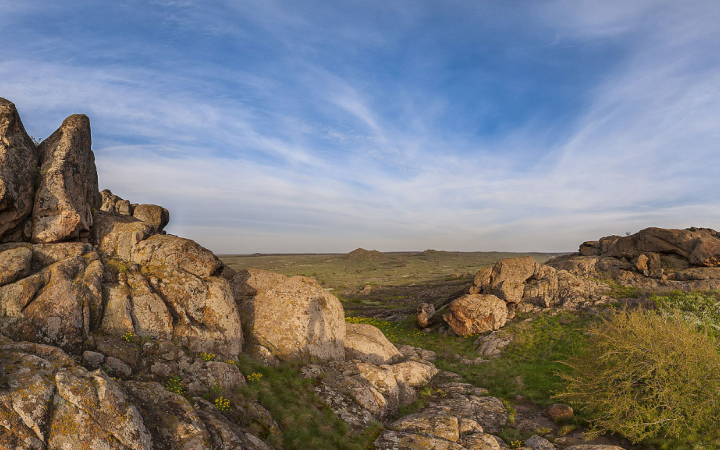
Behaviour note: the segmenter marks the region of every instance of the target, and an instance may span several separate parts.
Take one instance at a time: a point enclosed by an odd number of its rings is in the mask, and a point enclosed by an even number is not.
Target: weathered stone
[[[14,104],[0,97],[0,239],[6,235],[12,233],[14,228],[20,226],[32,213],[38,163],[38,152],[33,142],[26,132]],[[17,237],[22,238],[23,233],[19,233]]]
[[[430,320],[435,313],[435,309],[433,304],[429,303],[422,303],[417,309],[416,320],[417,318],[417,323],[420,328],[424,328],[428,326]]]
[[[243,333],[236,305],[229,284],[224,278],[211,276],[203,278],[168,264],[169,265],[140,266],[145,278],[157,277],[159,281],[153,290],[164,302],[173,318],[173,339],[195,353],[206,352],[233,358],[241,352],[243,341]],[[183,258],[181,253],[177,258]],[[167,237],[157,235],[153,237]]]
[[[176,267],[196,276],[204,278],[216,274],[221,267],[221,261],[210,251],[191,240],[169,235],[154,235],[133,246],[131,261],[144,266],[162,268],[167,266]]]
[[[168,223],[170,218],[168,210],[158,205],[146,204],[141,204],[134,208],[132,215],[137,219],[147,223],[153,226],[153,231],[157,233],[161,232]]]
[[[241,427],[231,422],[218,411],[216,407],[209,402],[199,397],[194,397],[196,412],[204,423],[209,434],[213,448],[228,450],[232,449],[253,450],[273,450],[267,444]]]
[[[488,357],[496,357],[500,355],[505,348],[509,346],[513,339],[514,336],[504,331],[496,331],[486,336],[482,336],[475,341],[475,345],[479,345],[477,351],[481,356]]]
[[[49,448],[97,448],[147,450],[153,449],[151,438],[137,410],[128,402],[124,392],[101,371],[91,373],[75,365],[71,359],[56,347],[22,342],[10,342],[3,338],[0,348],[0,367],[4,367],[4,377],[7,383],[0,387],[0,443],[15,442],[17,448],[45,449],[43,442],[47,442]]]
[[[240,308],[241,318],[246,337],[250,342],[264,346],[280,359],[316,358],[322,360],[340,360],[345,358],[344,342],[346,331],[343,308],[338,299],[326,291],[313,279],[296,276],[258,294],[251,299],[243,301]]]
[[[237,272],[224,265],[222,276],[228,280],[233,290],[234,295],[239,304],[280,284],[286,282],[289,278],[281,274],[265,270],[257,269],[248,269]]]
[[[40,169],[39,184],[35,194],[33,213],[33,223],[32,238],[33,242],[56,242],[80,238],[82,233],[88,233],[93,223],[93,209],[101,207],[101,199],[98,189],[98,182],[94,156],[92,151],[89,119],[83,115],[72,115],[65,120],[60,128],[43,142],[38,148],[40,159]]]
[[[154,338],[167,339],[171,338],[174,330],[172,317],[162,298],[154,292],[145,278],[139,274],[132,271],[127,273],[127,282],[130,290],[131,302],[132,306],[130,312],[134,328],[134,333],[142,337],[149,336]]]
[[[484,433],[480,432],[480,433],[473,434],[463,438],[461,442],[465,449],[470,450],[501,450],[502,448],[495,437],[489,434]]]
[[[132,370],[129,366],[119,359],[112,357],[107,357],[104,362],[103,367],[107,372],[113,376],[125,379],[129,378],[132,374]]]
[[[127,391],[131,400],[138,409],[143,420],[153,437],[154,448],[158,450],[191,449],[207,449],[211,448],[210,436],[205,426],[191,405],[184,397],[168,391],[160,384],[153,382],[137,382],[131,381],[123,384]]]
[[[90,370],[96,370],[101,367],[105,359],[104,355],[100,353],[92,351],[84,351],[82,356],[83,362],[83,366]]]
[[[237,366],[219,361],[205,361],[198,359],[188,367],[183,368],[181,376],[185,384],[189,386],[194,382],[198,381],[203,386],[207,388],[215,387],[226,392],[232,392],[235,388],[245,384],[246,382],[244,377]],[[204,392],[196,392],[188,389],[189,395],[197,395]]]
[[[102,296],[101,292],[102,266],[96,253],[92,252],[81,256],[72,257],[55,263],[35,274],[4,286],[0,287],[0,314],[3,318],[0,322],[0,326],[7,332],[25,340],[47,343],[57,345],[66,350],[79,353],[84,337],[99,326],[102,313]]]
[[[618,446],[612,445],[600,445],[584,444],[579,445],[574,445],[565,449],[566,450],[624,450],[623,448]]]
[[[417,413],[408,415],[400,419],[389,425],[389,428],[398,431],[440,438],[455,442],[459,440],[460,434],[458,421],[457,417],[446,415],[434,415]]]
[[[28,244],[5,244],[0,246],[0,286],[11,283],[21,278],[27,277],[30,273],[33,252],[32,247]]]
[[[479,397],[475,395],[456,395],[440,398],[427,406],[426,411],[439,414],[447,414],[455,416],[459,418],[467,418],[475,420],[483,429],[486,433],[497,433],[506,423],[508,415],[507,411],[502,402],[498,399],[494,397]]]
[[[572,407],[562,404],[553,404],[546,408],[544,412],[547,416],[556,421],[568,420],[573,417],[574,412]]]
[[[385,336],[380,330],[371,325],[346,323],[346,336],[344,341],[345,351],[345,355],[347,359],[356,359],[368,362],[374,364],[391,364],[399,361],[403,356],[397,349]]]
[[[400,404],[400,389],[394,373],[391,368],[386,365],[382,366],[366,363],[358,363],[356,366],[360,376],[369,382],[382,394],[385,399],[385,410],[382,415],[393,414],[397,411]]]
[[[387,430],[378,437],[374,443],[375,450],[466,450],[464,447],[456,443],[444,439],[397,431]]]
[[[473,294],[469,294],[453,301],[449,306],[449,312],[442,317],[450,326],[455,333],[461,336],[475,334],[498,329],[504,325],[507,319],[507,308],[505,302],[499,298],[493,295]]]
[[[152,234],[152,227],[151,225],[131,217],[102,211],[96,211],[94,217],[94,224],[91,235],[92,241],[98,250],[103,254],[110,257],[117,257],[121,260],[127,262],[131,261],[135,246]]]
[[[529,447],[533,450],[555,450],[556,447],[549,441],[546,439],[537,435],[533,435],[525,441],[525,446]]]
[[[130,404],[124,391],[117,386],[109,377],[99,370],[91,373],[80,367],[75,367],[66,371],[59,371],[55,376],[58,396],[62,398],[77,410],[72,413],[76,417],[86,413],[100,425],[101,437],[105,438],[109,432],[121,443],[131,448],[137,448],[148,449],[152,448],[152,440],[136,408]],[[91,441],[87,435],[86,440]]]

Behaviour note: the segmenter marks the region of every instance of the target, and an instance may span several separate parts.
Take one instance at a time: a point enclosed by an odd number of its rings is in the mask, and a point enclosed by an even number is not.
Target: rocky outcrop
[[[133,210],[133,217],[139,220],[149,224],[153,227],[153,233],[160,233],[169,222],[170,218],[169,211],[166,209],[158,205],[148,204],[139,204]]]
[[[27,134],[14,104],[0,97],[0,241],[26,241],[30,239],[32,228],[32,222],[28,219],[32,214],[35,187],[38,171],[38,152],[32,140]]]
[[[346,323],[346,336],[344,342],[346,359],[355,359],[379,365],[386,364],[391,364],[398,361],[403,356],[397,349],[385,336],[379,329],[371,325],[365,324],[360,324]]]
[[[418,413],[406,416],[388,425],[385,430],[374,443],[376,449],[445,449],[460,450],[489,449],[497,450],[501,448],[496,437],[489,433],[497,433],[506,423],[508,414],[502,402],[497,398],[483,396],[487,391],[468,384],[458,383],[437,384],[436,391],[439,395],[433,396],[430,402]]]
[[[496,330],[504,326],[507,319],[507,310],[506,303],[502,300],[494,295],[469,294],[453,301],[449,306],[449,312],[442,317],[450,326],[455,333],[461,336],[482,333],[488,331]]]
[[[602,279],[611,279],[622,285],[639,287],[651,290],[661,288],[685,290],[704,290],[720,288],[720,237],[716,231],[706,228],[689,228],[684,230],[653,228],[648,228],[628,236],[606,236],[597,241],[588,241],[581,244],[578,252],[552,259],[546,263],[548,266],[580,276]]]
[[[504,300],[509,310],[509,318],[514,316],[515,310],[530,311],[541,308],[558,307],[569,309],[574,309],[608,301],[607,293],[611,290],[606,284],[545,265],[539,265],[530,257],[503,259],[492,268],[483,268],[478,272],[470,289],[470,294],[493,294]]]
[[[304,367],[300,372],[306,377],[316,377],[322,374],[314,389],[319,398],[339,417],[347,422],[354,428],[360,430],[365,428],[375,421],[381,421],[397,413],[399,407],[411,404],[417,399],[417,391],[426,386],[439,371],[429,360],[417,359],[409,359],[398,363],[378,365],[358,360],[335,361],[321,365],[313,364]]]
[[[100,192],[101,196],[101,205],[99,209],[102,211],[123,216],[131,216],[142,222],[149,224],[152,228],[152,233],[161,233],[166,225],[169,223],[170,217],[168,210],[158,205],[148,204],[136,204],[122,198],[112,193],[108,188]]]
[[[344,343],[346,332],[343,308],[338,299],[326,291],[314,279],[298,276],[285,279],[278,277],[279,283],[271,287],[267,286],[260,287],[263,278],[272,283],[273,277],[248,277],[244,282],[240,277],[234,281],[247,285],[234,287],[236,292],[258,292],[253,296],[246,296],[239,308],[245,336],[249,343],[265,347],[274,355],[282,360],[295,359],[341,360],[345,357]],[[254,281],[259,282],[256,287],[246,284]]]
[[[87,238],[93,222],[93,210],[99,208],[101,203],[94,157],[91,146],[90,122],[86,115],[72,115],[66,119],[58,130],[42,142],[38,149],[40,160],[39,182],[35,193],[33,215],[32,241],[38,243],[48,243]]]
[[[28,245],[23,248],[32,252],[32,265],[36,266],[39,270],[31,275],[0,287],[0,329],[14,338],[56,345],[75,353],[80,352],[84,342],[90,334],[100,323],[103,311],[102,294],[102,284],[103,269],[99,256],[89,244],[73,243]],[[23,270],[27,273],[27,264]]]

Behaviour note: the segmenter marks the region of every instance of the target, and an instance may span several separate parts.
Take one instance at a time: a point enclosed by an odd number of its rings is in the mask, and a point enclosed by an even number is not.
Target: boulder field
[[[712,229],[692,227],[684,230],[648,228],[627,236],[610,236],[581,244],[578,252],[557,257],[540,265],[530,256],[505,259],[478,271],[468,292],[435,311],[435,304],[423,304],[417,310],[417,324],[422,328],[443,323],[457,335],[469,335],[498,330],[518,312],[532,313],[550,309],[576,310],[585,309],[615,301],[610,295],[612,284],[649,290],[677,290],[684,291],[720,289],[720,233]],[[486,351],[491,343],[484,341]]]

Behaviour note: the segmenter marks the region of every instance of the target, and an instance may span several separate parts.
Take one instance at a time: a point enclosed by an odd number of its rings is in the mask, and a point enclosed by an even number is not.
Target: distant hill
[[[366,250],[362,248],[357,249],[352,251],[346,255],[351,259],[358,259],[368,261],[386,261],[389,259],[388,256],[383,253],[376,250]]]

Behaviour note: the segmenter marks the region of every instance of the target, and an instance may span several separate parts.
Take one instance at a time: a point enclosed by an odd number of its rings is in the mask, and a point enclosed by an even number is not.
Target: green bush
[[[589,338],[585,349],[565,362],[571,370],[560,375],[566,383],[566,389],[555,397],[567,402],[583,411],[590,420],[595,435],[616,431],[635,442],[647,439],[669,437],[686,439],[690,436],[701,436],[708,441],[720,422],[720,356],[712,339],[678,315],[662,315],[636,310],[612,312],[610,317],[588,327]]]
[[[653,294],[650,298],[655,304],[658,311],[661,315],[672,315],[678,313],[688,322],[695,325],[709,327],[714,334],[720,331],[720,292],[716,291],[695,291],[687,293],[680,291],[672,291],[672,292],[661,294]]]

